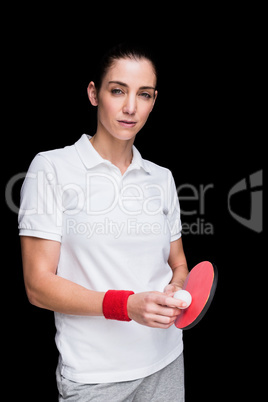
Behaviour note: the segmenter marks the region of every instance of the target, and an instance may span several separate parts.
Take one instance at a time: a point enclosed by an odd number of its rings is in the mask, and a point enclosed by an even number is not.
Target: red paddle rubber
[[[191,294],[192,298],[192,303],[187,309],[183,310],[176,320],[174,325],[178,328],[183,329],[189,329],[193,327],[202,319],[209,307],[211,303],[215,293],[218,279],[218,275],[216,266],[211,263],[207,261],[205,261],[198,264],[191,270],[186,279],[183,289],[187,290]]]

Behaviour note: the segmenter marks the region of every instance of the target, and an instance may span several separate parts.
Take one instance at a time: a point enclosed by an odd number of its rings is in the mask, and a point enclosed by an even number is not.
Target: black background
[[[6,157],[3,167],[4,187],[16,173],[26,172],[35,153],[72,144],[84,133],[93,134],[95,129],[95,111],[87,100],[86,88],[92,77],[95,61],[108,45],[139,35],[156,53],[160,69],[159,94],[155,107],[146,125],[138,135],[135,144],[144,158],[171,169],[177,185],[190,184],[196,188],[212,184],[205,196],[205,209],[202,215],[197,201],[182,201],[181,206],[185,211],[198,210],[194,216],[182,216],[183,222],[190,225],[199,219],[212,225],[214,234],[188,233],[183,236],[184,247],[190,269],[201,260],[209,260],[217,265],[219,273],[218,289],[213,303],[204,319],[194,329],[184,332],[186,382],[186,402],[198,401],[234,400],[258,389],[257,366],[261,355],[258,349],[260,338],[257,314],[259,310],[258,303],[252,293],[263,272],[263,233],[257,233],[243,226],[231,217],[227,206],[228,192],[237,182],[264,168],[264,131],[260,122],[265,107],[261,103],[263,56],[261,42],[262,26],[252,26],[253,17],[243,19],[240,13],[222,18],[217,11],[212,18],[203,9],[202,19],[189,13],[171,21],[159,12],[157,18],[147,15],[138,18],[130,25],[124,14],[113,11],[109,26],[100,17],[89,10],[85,19],[66,16],[60,11],[55,18],[53,9],[45,14],[40,11],[26,19],[14,18],[6,31],[8,41],[4,47],[2,82],[4,90],[4,118],[8,121],[3,126],[4,153]],[[3,281],[2,286],[4,298],[2,307],[5,318],[3,352],[8,357],[4,363],[12,401],[26,396],[27,401],[57,401],[55,375],[57,352],[54,343],[55,331],[53,313],[31,306],[27,300],[24,289],[17,222],[17,215],[4,205],[4,218]],[[237,214],[249,218],[250,206],[250,194],[245,192],[232,206]],[[15,204],[19,205],[19,193],[22,180],[13,187],[12,198]]]

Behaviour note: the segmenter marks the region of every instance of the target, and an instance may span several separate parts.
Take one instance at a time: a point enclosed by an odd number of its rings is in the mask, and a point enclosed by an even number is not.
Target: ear
[[[154,106],[158,93],[157,89],[156,91],[155,89],[154,99],[152,107],[150,112],[152,112]]]
[[[88,86],[87,91],[88,97],[90,101],[93,106],[97,106],[98,104],[98,100],[97,91],[95,85],[93,81],[91,81]]]

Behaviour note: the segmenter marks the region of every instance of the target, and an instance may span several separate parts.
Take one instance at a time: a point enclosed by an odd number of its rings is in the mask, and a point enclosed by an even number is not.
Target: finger
[[[168,296],[173,297],[173,295],[176,293],[170,289],[166,289],[165,291],[164,289],[164,294]]]
[[[165,300],[165,305],[169,307],[181,308],[185,308],[187,305],[187,303],[186,302],[179,299],[176,299],[172,297],[167,296]]]
[[[160,327],[168,328],[174,324],[178,316],[178,315],[170,317],[164,316],[157,316],[154,321],[157,326],[162,326]]]
[[[158,315],[171,318],[172,317],[176,317],[180,314],[181,310],[177,308],[172,308],[164,306],[158,306],[157,310],[154,312]]]
[[[150,301],[155,305],[154,308],[153,312],[157,314],[159,313],[158,307],[161,306],[167,308],[171,308],[176,309],[185,308],[186,304],[183,300],[176,299],[170,296],[163,293],[157,292],[152,292],[150,295]],[[165,315],[165,314],[166,313],[162,314]]]
[[[165,323],[165,319],[161,319],[159,316],[155,321],[152,322],[150,326],[154,328],[161,328],[166,329],[172,326],[175,322],[175,320],[169,320],[166,322]]]
[[[173,285],[167,285],[164,289],[163,293],[166,295],[173,296],[175,292],[175,289]]]
[[[171,327],[171,326],[175,324],[173,323],[167,324],[163,324],[156,322],[151,325],[149,326],[153,328],[167,329]]]
[[[152,317],[153,321],[157,322],[158,323],[167,325],[172,324],[174,323],[178,316],[181,312],[181,310],[177,309],[176,308],[176,313],[171,315],[166,314],[157,314],[153,316]]]

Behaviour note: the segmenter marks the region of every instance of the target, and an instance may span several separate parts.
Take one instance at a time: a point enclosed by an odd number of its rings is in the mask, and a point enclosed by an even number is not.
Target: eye
[[[111,93],[115,95],[119,95],[123,94],[123,91],[121,89],[117,88],[114,89],[113,90],[112,88]]]
[[[146,99],[151,99],[152,98],[151,94],[150,94],[146,92],[143,92],[139,95],[145,98]]]

